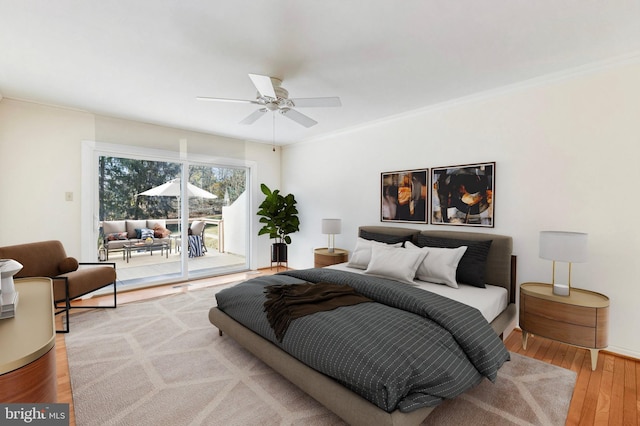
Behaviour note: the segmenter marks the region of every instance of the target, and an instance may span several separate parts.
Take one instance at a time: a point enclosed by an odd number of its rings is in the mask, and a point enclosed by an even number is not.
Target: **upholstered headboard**
[[[508,290],[510,303],[515,303],[516,267],[516,258],[512,254],[513,244],[512,237],[503,235],[484,233],[444,230],[421,230],[401,227],[379,226],[360,226],[358,236],[367,239],[390,243],[402,241],[410,241],[417,243],[418,235],[423,235],[431,237],[473,241],[492,241],[487,257],[485,276],[485,282],[492,285],[501,286]]]

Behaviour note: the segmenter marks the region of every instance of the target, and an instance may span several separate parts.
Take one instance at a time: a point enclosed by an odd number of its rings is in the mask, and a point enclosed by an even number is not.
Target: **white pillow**
[[[355,247],[351,255],[347,266],[359,269],[366,269],[371,259],[371,249],[373,246],[392,247],[402,247],[402,242],[393,244],[387,244],[358,237]]]
[[[400,247],[386,247],[377,245],[373,245],[371,249],[371,259],[366,270],[363,272],[366,274],[377,275],[407,283],[413,284],[418,267],[422,264],[427,254],[426,250],[405,249]]]
[[[418,280],[434,283],[443,284],[453,288],[458,288],[458,284],[456,280],[456,272],[458,264],[467,249],[466,245],[455,248],[421,247],[421,250],[426,250],[428,254],[418,268],[416,274]],[[405,247],[414,249],[418,247],[408,241]]]

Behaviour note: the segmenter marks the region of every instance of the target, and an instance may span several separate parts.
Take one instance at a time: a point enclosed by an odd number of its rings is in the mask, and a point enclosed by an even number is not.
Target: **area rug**
[[[72,331],[66,338],[76,422],[77,426],[110,425],[316,425],[344,425],[343,421],[257,359],[226,336],[219,337],[217,329],[208,322],[208,309],[215,305],[215,292],[224,287],[214,287],[121,306],[114,310],[94,310],[72,315]],[[457,399],[445,402],[435,409],[423,425],[564,425],[576,378],[574,372],[513,353],[512,360],[501,368],[496,384],[486,381]]]

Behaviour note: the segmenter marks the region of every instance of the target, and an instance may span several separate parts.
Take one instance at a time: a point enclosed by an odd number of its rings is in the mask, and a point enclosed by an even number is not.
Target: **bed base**
[[[409,413],[404,413],[398,410],[388,413],[343,386],[331,378],[309,367],[290,355],[268,340],[262,337],[234,320],[216,307],[209,311],[209,321],[218,328],[221,336],[224,332],[239,344],[310,396],[351,425],[362,426],[378,425],[401,426],[414,426],[422,423],[435,407],[424,407]],[[516,318],[516,308],[514,304],[510,304],[491,324],[497,334],[502,334],[505,330]]]
[[[343,386],[327,376],[307,366],[278,347],[268,340],[263,338],[234,320],[219,309],[214,307],[209,312],[209,321],[218,328],[221,334],[225,333],[262,361],[331,411],[351,425],[359,426],[384,425],[394,426],[403,425],[419,425],[432,412],[435,407],[425,407],[408,413],[404,413],[397,410],[391,413],[386,412]]]

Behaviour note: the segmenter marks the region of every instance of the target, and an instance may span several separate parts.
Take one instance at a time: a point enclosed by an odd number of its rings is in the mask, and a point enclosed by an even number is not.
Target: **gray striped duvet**
[[[382,278],[330,269],[309,269],[256,278],[218,292],[216,296],[219,309],[309,366],[329,376],[389,413],[396,409],[406,412],[425,406],[436,405],[444,399],[453,398],[479,383],[485,377],[493,381],[501,365],[510,358],[504,345],[478,310],[447,298],[404,284]],[[264,313],[264,286],[278,284],[293,284],[303,282],[329,282],[348,285],[360,293],[376,301],[314,314],[292,321],[282,343],[278,343]]]

